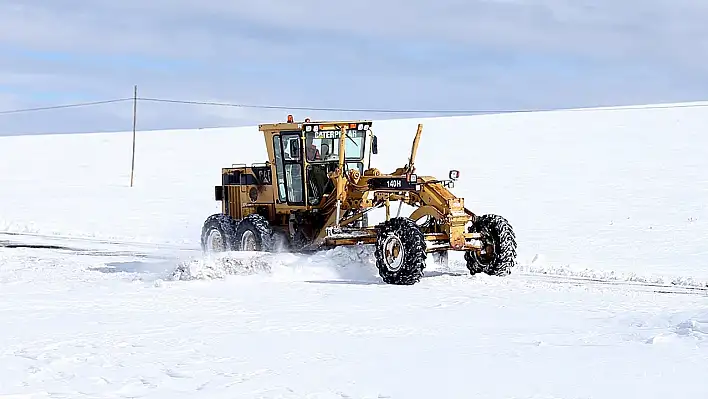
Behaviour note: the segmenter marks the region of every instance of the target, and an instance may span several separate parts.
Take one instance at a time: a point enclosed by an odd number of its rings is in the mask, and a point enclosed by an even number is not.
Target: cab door
[[[278,198],[280,203],[285,202],[289,205],[298,206],[305,206],[304,187],[303,164],[303,154],[301,132],[297,131],[292,132],[281,132],[281,136],[273,136],[274,144],[275,162],[278,185]]]

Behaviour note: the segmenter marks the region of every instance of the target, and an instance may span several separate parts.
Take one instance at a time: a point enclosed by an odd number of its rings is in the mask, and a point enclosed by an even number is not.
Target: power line
[[[359,108],[339,108],[317,107],[272,105],[247,104],[184,100],[158,98],[138,97],[136,101],[144,101],[149,102],[215,106],[228,107],[266,109],[299,110],[338,112],[384,113],[435,113],[439,114],[446,113],[457,113],[461,114],[482,113],[523,112],[531,112],[531,110],[508,110],[504,111],[498,110],[435,110],[387,109]],[[0,115],[49,110],[80,107],[105,104],[129,101],[133,101],[133,98],[118,99],[90,102],[67,104],[51,106],[31,108],[26,108],[0,111]]]
[[[433,110],[417,109],[385,109],[363,108],[342,108],[299,106],[269,105],[257,104],[233,103],[187,100],[147,97],[139,97],[135,98],[123,98],[108,100],[47,106],[43,107],[27,108],[0,111],[1,115],[81,107],[130,101],[142,101],[149,102],[213,106],[243,108],[295,110],[338,112],[413,114],[476,114],[485,113],[489,114],[508,113],[522,113],[552,111],[607,111],[635,109],[695,108],[702,107],[708,107],[708,103],[662,104],[643,106],[619,106],[569,109],[511,109],[503,110],[499,109],[493,110],[449,110],[443,109]]]
[[[11,110],[0,111],[0,114],[13,114],[18,113],[39,111],[69,108],[89,106],[105,104],[121,102],[133,100],[132,98],[124,98],[122,99],[118,99],[98,101],[91,102],[77,103],[58,105],[42,107],[32,108],[15,109]]]
[[[535,109],[491,109],[483,110],[479,109],[473,110],[434,110],[388,109],[352,108],[338,108],[295,106],[246,104],[171,99],[137,97],[138,101],[199,105],[230,107],[268,109],[295,110],[338,112],[385,113],[398,113],[453,114],[477,114],[484,113],[489,114],[512,113],[523,113],[557,111],[609,111],[635,109],[656,109],[679,108],[699,108],[708,107],[708,103],[704,102],[698,103],[677,103],[647,105],[603,106],[580,108],[573,108],[561,109],[557,108]]]
[[[138,97],[138,101],[185,104],[246,108],[270,109],[293,110],[325,111],[332,112],[355,112],[378,113],[464,113],[462,114],[477,113],[522,112],[520,111],[505,111],[483,110],[435,110],[383,109],[351,108],[339,108],[292,106],[270,105],[243,104],[199,101]]]

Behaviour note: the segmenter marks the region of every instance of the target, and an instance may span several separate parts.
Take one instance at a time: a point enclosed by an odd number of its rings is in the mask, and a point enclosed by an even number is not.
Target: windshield
[[[342,132],[338,130],[326,131],[306,132],[305,139],[305,149],[308,162],[313,162],[336,161],[339,159],[339,138]],[[364,157],[366,131],[361,130],[349,129],[345,141],[345,156],[347,160],[362,160]]]

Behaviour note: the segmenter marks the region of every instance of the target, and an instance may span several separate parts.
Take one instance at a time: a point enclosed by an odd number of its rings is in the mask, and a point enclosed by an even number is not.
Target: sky
[[[355,118],[371,119],[447,115],[441,112],[409,113],[372,111],[510,111],[522,109],[548,109],[708,100],[708,2],[701,0],[401,0],[360,0],[353,2],[314,0],[149,0],[0,0],[0,135],[132,130],[132,101],[83,107],[27,112],[10,112],[27,108],[131,98],[136,84],[141,98],[264,106],[365,109],[369,112],[337,112],[196,105],[139,100],[137,107],[137,129],[142,130],[253,125],[285,119],[290,112],[296,119]]]

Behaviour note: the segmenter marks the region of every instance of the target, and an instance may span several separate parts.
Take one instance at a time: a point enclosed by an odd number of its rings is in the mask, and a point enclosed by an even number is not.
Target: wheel
[[[205,221],[202,229],[201,238],[201,243],[202,251],[206,253],[211,252],[217,252],[232,251],[237,249],[234,238],[238,223],[231,217],[222,213],[210,215]]]
[[[471,274],[484,273],[497,276],[504,276],[510,274],[512,268],[516,265],[517,249],[517,245],[514,232],[508,221],[503,217],[496,215],[483,215],[477,217],[473,225],[469,228],[469,232],[477,232],[482,233],[482,241],[484,245],[480,251],[466,251],[465,256],[467,267]]]
[[[423,234],[413,220],[406,217],[397,217],[383,223],[378,231],[375,252],[376,264],[380,276],[385,283],[399,285],[411,285],[419,282],[422,277],[426,259],[426,244]]]
[[[258,214],[250,214],[240,221],[234,235],[234,239],[237,249],[241,251],[254,251],[273,252],[275,248],[276,240],[273,232],[267,219]]]

